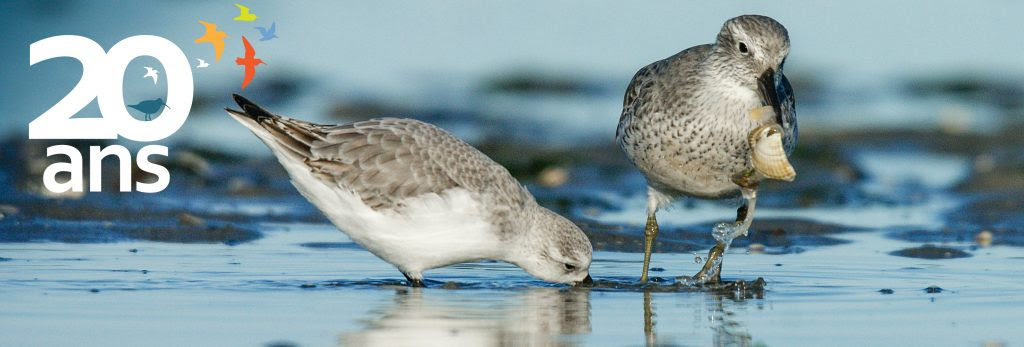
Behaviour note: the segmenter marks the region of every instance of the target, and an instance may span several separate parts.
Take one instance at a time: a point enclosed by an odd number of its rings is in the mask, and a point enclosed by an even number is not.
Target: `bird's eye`
[[[572,271],[576,269],[576,266],[571,264],[565,263],[564,266],[565,270],[570,271]]]
[[[742,42],[741,41],[738,45],[738,48],[741,53],[746,54],[749,52],[748,48],[746,44]]]

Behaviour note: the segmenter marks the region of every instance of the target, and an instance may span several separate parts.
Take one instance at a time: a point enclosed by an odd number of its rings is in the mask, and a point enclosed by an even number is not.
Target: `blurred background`
[[[826,3],[790,1],[757,4],[730,2],[709,6],[694,2],[657,1],[638,6],[615,2],[469,1],[345,2],[284,3],[254,1],[246,4],[259,18],[251,23],[232,20],[239,12],[232,2],[93,2],[37,1],[0,3],[4,84],[0,85],[0,137],[28,146],[20,152],[27,172],[7,177],[23,191],[40,191],[38,176],[46,165],[42,146],[62,141],[24,141],[28,123],[60,99],[80,80],[81,64],[68,57],[27,65],[29,43],[64,33],[89,37],[107,49],[127,36],[153,34],[175,41],[195,66],[199,57],[212,65],[193,69],[195,97],[188,121],[176,134],[158,143],[170,146],[171,190],[229,182],[240,191],[260,191],[270,179],[240,177],[207,162],[215,159],[245,166],[239,158],[269,158],[269,151],[253,136],[224,114],[223,108],[233,106],[230,95],[239,92],[276,113],[323,123],[342,123],[382,116],[410,117],[437,124],[483,150],[542,195],[550,191],[567,212],[596,216],[612,207],[605,192],[638,199],[643,193],[643,179],[624,159],[613,140],[624,90],[636,69],[694,45],[712,42],[725,19],[750,12],[771,16],[787,26],[793,47],[785,71],[795,89],[801,138],[794,157],[802,174],[794,184],[768,186],[784,191],[763,200],[770,207],[859,204],[919,202],[922,187],[943,185],[1003,192],[1024,187],[1024,155],[1021,151],[1024,117],[1024,51],[1014,33],[1024,32],[1023,3],[991,0],[966,6],[952,1]],[[132,60],[123,78],[126,104],[166,96],[166,75],[156,83],[143,77],[146,66],[160,66],[152,56]],[[250,87],[241,91],[243,69],[233,61],[244,54],[240,37],[247,36],[263,61]],[[229,36],[221,61],[215,61],[212,45],[192,42],[204,32],[199,19],[214,23]],[[260,42],[255,27],[276,24],[278,39]],[[871,185],[867,165],[888,170]],[[76,117],[96,117],[99,113],[95,100]],[[719,218],[711,216],[679,221],[693,223]],[[635,217],[605,218],[604,222],[624,222]],[[117,177],[106,176],[103,183],[115,187]],[[146,144],[116,140],[132,149]],[[280,194],[295,194],[285,183]],[[944,156],[930,162],[923,154]],[[264,171],[281,173],[274,164]],[[863,221],[851,212],[850,220]]]
[[[760,4],[736,1],[709,6],[698,2],[656,1],[639,6],[612,1],[585,2],[501,1],[483,3],[462,1],[336,2],[287,3],[253,1],[246,4],[260,17],[254,22],[232,21],[237,11],[231,2],[127,1],[94,2],[36,1],[2,3],[2,84],[0,104],[5,133],[25,134],[28,122],[60,99],[80,79],[80,65],[72,59],[53,59],[30,67],[27,62],[29,43],[59,34],[84,35],[107,49],[127,36],[146,34],[164,36],[177,44],[195,64],[195,57],[211,62],[209,69],[194,69],[196,100],[187,126],[168,142],[184,141],[238,151],[261,150],[254,137],[240,131],[224,131],[210,123],[229,122],[220,109],[231,104],[230,93],[240,91],[242,69],[233,60],[243,54],[239,36],[259,37],[256,27],[277,23],[278,39],[254,43],[258,55],[269,64],[259,67],[256,80],[243,93],[278,112],[308,119],[336,122],[381,115],[415,117],[441,123],[471,141],[485,140],[500,128],[502,137],[565,144],[610,141],[619,115],[623,91],[636,69],[693,45],[712,42],[723,21],[738,14],[753,13],[771,16],[788,27],[793,45],[786,72],[797,91],[800,125],[809,134],[867,128],[940,130],[953,133],[990,133],[1019,118],[1024,81],[1024,48],[1014,36],[1024,28],[1017,15],[1024,10],[1024,4],[1011,1],[985,1],[966,6],[956,1],[862,2],[834,4],[809,1],[783,1]],[[159,63],[143,56],[130,64],[125,77],[125,101],[164,96],[164,80],[155,86],[142,79],[143,67]],[[215,62],[211,45],[192,42],[204,32],[198,20],[216,22],[229,36],[222,61]],[[79,117],[98,115],[94,102]],[[512,131],[494,124],[512,124]]]

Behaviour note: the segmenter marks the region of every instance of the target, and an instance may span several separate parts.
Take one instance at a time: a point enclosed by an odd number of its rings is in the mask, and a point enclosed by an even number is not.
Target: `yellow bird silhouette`
[[[215,52],[215,60],[219,61],[225,46],[224,39],[229,36],[223,31],[217,31],[217,25],[200,20],[199,21],[205,28],[205,33],[200,37],[195,40],[195,43],[207,42],[213,45]]]
[[[239,21],[244,21],[251,22],[257,19],[258,17],[250,12],[249,8],[240,4],[236,3],[235,6],[239,8],[240,12],[239,16],[235,17],[234,20]]]

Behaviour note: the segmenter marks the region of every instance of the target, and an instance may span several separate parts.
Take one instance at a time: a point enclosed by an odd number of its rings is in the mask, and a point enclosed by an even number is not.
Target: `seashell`
[[[787,181],[791,181],[795,178],[796,174],[795,170],[789,162],[782,143],[783,130],[778,124],[767,124],[759,127],[750,133],[748,140],[751,150],[751,161],[755,169],[762,175],[768,178]]]

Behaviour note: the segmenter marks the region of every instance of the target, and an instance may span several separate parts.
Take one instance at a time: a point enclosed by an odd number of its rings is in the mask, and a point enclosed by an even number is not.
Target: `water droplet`
[[[702,257],[698,255],[695,255],[694,261],[699,264],[700,263],[703,261]]]

